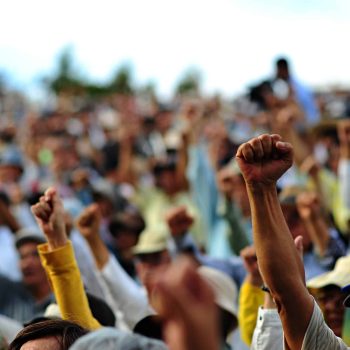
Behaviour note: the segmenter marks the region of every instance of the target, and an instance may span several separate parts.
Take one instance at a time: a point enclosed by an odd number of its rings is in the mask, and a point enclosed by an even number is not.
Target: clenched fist
[[[47,238],[50,249],[54,249],[65,245],[67,241],[67,237],[65,225],[65,214],[62,202],[55,189],[51,187],[52,188],[47,189],[44,196],[40,197],[39,202],[31,207],[31,210],[40,228]]]
[[[99,210],[99,208],[97,204],[93,204],[84,209],[84,210],[77,219],[76,224],[79,231],[86,239],[92,238],[97,235],[98,237],[99,233],[100,226],[101,220],[101,214]]]
[[[236,155],[236,159],[247,185],[270,185],[275,184],[278,179],[293,165],[293,149],[291,144],[282,141],[281,136],[276,134],[272,135],[265,134],[258,137],[254,138],[247,142],[242,144],[239,148]]]

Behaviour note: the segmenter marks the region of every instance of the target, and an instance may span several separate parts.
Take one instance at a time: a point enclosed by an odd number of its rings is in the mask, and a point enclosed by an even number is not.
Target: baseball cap
[[[340,288],[344,288],[350,284],[350,255],[346,256],[338,259],[335,266],[333,270],[320,275],[307,281],[307,287],[313,289],[317,289],[322,288],[328,285],[334,285]],[[350,286],[349,289],[350,292]]]
[[[216,269],[210,267],[204,266],[199,266],[198,271],[201,276],[210,286],[213,289],[215,297],[215,302],[218,306],[232,315],[237,318],[238,309],[236,299],[237,301],[238,292],[237,287],[233,280],[226,274]]]
[[[34,227],[29,227],[27,228],[23,228],[17,231],[16,233],[15,244],[17,249],[19,249],[19,247],[25,243],[32,242],[40,244],[47,242],[45,237],[38,228]]]
[[[154,228],[152,230],[148,230],[143,232],[142,233],[137,244],[133,249],[134,254],[136,255],[149,254],[161,252],[168,249],[168,236],[166,232],[160,229]]]

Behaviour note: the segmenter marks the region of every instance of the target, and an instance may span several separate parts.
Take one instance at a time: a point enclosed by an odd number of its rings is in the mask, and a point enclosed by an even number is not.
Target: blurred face
[[[0,181],[8,183],[9,182],[16,182],[20,179],[21,175],[21,169],[15,166],[6,165],[2,165],[1,167],[0,165]]]
[[[119,230],[121,231],[116,234],[114,241],[117,249],[121,251],[129,250],[134,246],[137,244],[138,239],[138,235],[132,232],[124,230]]]
[[[35,287],[40,285],[43,283],[47,283],[47,278],[43,267],[42,267],[40,259],[37,250],[37,243],[31,242],[22,244],[19,248],[18,251],[20,258],[20,267],[23,277],[23,283],[28,287]]]
[[[156,179],[156,183],[158,187],[162,189],[165,193],[170,194],[174,194],[172,193],[176,192],[177,186],[176,179],[176,175],[175,171],[169,170],[164,170],[159,174],[157,175]]]
[[[283,80],[288,80],[289,78],[289,72],[288,68],[282,65],[277,67],[277,77]]]
[[[156,127],[158,130],[158,131],[162,133],[167,131],[170,128],[172,124],[172,113],[170,112],[163,112],[157,116],[155,120],[156,122]]]
[[[158,274],[164,273],[171,263],[171,259],[168,251],[164,250],[164,251],[156,253],[139,255],[136,259],[136,270],[139,278],[142,283],[145,287],[147,291],[151,303],[152,303],[151,296],[154,289],[155,284]]]
[[[304,251],[308,251],[311,249],[311,245],[312,243],[303,223],[301,219],[300,218],[295,205],[283,205],[284,204],[281,205],[284,216],[293,238],[294,239],[299,235],[303,237],[303,247]]]
[[[341,336],[344,316],[345,308],[343,305],[343,302],[346,296],[346,294],[341,291],[339,287],[335,286],[329,286],[324,288],[323,288],[316,293],[315,297],[321,308],[323,312],[325,320],[328,326],[332,329],[335,334],[339,337]]]

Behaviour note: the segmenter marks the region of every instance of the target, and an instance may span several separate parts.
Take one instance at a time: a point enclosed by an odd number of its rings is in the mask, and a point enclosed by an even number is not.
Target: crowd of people
[[[167,103],[161,103],[154,97],[145,101],[132,94],[113,95],[93,101],[81,101],[79,108],[73,110],[66,105],[44,113],[25,111],[21,117],[8,114],[0,124],[0,349],[133,349],[208,350],[231,349],[280,350],[349,349],[350,343],[350,265],[349,246],[350,224],[350,120],[343,118],[328,120],[310,90],[293,76],[287,58],[276,60],[275,75],[253,87],[239,103],[227,103],[218,97],[178,96]]]

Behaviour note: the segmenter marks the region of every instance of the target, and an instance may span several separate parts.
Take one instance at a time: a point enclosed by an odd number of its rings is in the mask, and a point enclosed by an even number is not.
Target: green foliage
[[[181,95],[189,95],[187,94],[195,95],[199,93],[200,91],[201,76],[200,72],[193,68],[188,70],[178,82],[175,90],[176,94]]]
[[[111,95],[115,93],[124,94],[134,94],[134,88],[132,84],[132,75],[131,68],[127,65],[121,66],[116,72],[114,76],[109,82],[100,84],[95,82],[92,82],[81,76],[75,67],[75,63],[71,47],[66,47],[62,52],[58,59],[57,67],[57,71],[52,78],[45,79],[46,84],[50,90],[54,92],[57,95],[64,93],[76,96],[82,96],[86,98],[97,98]]]
[[[119,68],[111,82],[108,87],[109,91],[127,95],[129,94],[133,94],[134,90],[134,89],[131,82],[132,78],[131,70],[129,66],[125,65]]]
[[[71,47],[66,47],[63,51],[59,57],[58,62],[57,73],[53,78],[48,80],[48,86],[54,93],[58,94],[62,92],[70,93],[74,95],[79,94],[83,91],[86,83],[79,78],[75,68],[74,67],[74,60],[72,51]]]

